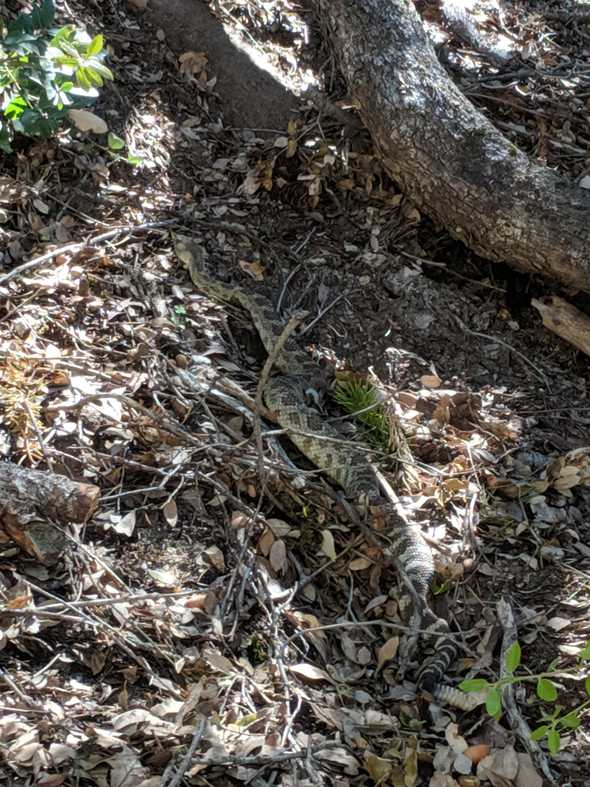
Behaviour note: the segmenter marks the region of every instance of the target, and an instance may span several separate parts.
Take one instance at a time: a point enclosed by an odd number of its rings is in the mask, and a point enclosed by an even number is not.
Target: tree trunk
[[[326,24],[341,69],[364,122],[382,154],[386,168],[416,205],[483,257],[557,279],[564,284],[590,292],[590,194],[554,171],[535,165],[509,141],[464,97],[442,68],[411,0],[312,0],[321,20]]]

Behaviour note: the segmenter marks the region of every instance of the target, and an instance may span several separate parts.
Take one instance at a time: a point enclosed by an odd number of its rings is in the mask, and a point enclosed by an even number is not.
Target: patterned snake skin
[[[418,687],[437,695],[451,663],[456,658],[457,649],[445,620],[436,616],[429,606],[428,595],[434,576],[434,567],[431,551],[422,538],[420,528],[405,522],[379,494],[379,484],[366,454],[349,445],[342,445],[342,435],[323,419],[317,411],[306,404],[306,391],[328,386],[328,375],[301,350],[292,339],[288,339],[275,360],[275,366],[282,374],[271,377],[264,391],[265,404],[275,415],[279,423],[288,433],[290,439],[304,455],[342,487],[347,496],[354,501],[362,500],[387,515],[387,544],[384,549],[385,555],[404,572],[412,587],[413,604],[412,629],[426,630],[434,641],[434,654],[426,660],[418,674]],[[249,313],[267,351],[272,352],[284,327],[268,301],[260,295],[213,279],[205,273],[200,264],[203,249],[189,238],[175,236],[174,241],[177,256],[187,269],[195,287],[214,300],[240,305]]]

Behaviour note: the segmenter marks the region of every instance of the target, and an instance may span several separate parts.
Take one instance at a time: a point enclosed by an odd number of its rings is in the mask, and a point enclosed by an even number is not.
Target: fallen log
[[[557,296],[549,296],[539,299],[533,299],[531,303],[540,313],[544,326],[586,354],[590,356],[590,317],[577,309],[565,300]]]
[[[590,292],[590,194],[557,172],[533,163],[498,131],[462,94],[442,68],[411,0],[311,0],[328,33],[340,67],[362,119],[381,152],[388,171],[415,204],[481,256],[555,279],[566,285]]]
[[[53,525],[52,521],[62,523],[82,523],[88,520],[97,507],[100,490],[96,485],[73,481],[66,477],[49,472],[28,469],[9,463],[0,463],[0,527],[4,532],[4,541],[11,538],[30,555],[45,564],[53,564],[58,560],[65,546],[65,538],[61,530]]]

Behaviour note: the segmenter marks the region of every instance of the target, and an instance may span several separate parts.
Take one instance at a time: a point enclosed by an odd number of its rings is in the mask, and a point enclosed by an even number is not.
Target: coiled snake
[[[273,364],[281,374],[270,378],[264,390],[265,404],[275,415],[278,422],[288,433],[290,439],[305,456],[341,486],[347,496],[355,501],[360,500],[386,514],[388,543],[384,550],[385,555],[401,569],[409,581],[413,599],[412,630],[418,629],[434,638],[434,654],[424,662],[417,677],[419,687],[439,696],[444,693],[442,683],[457,652],[456,643],[450,638],[448,624],[430,609],[428,598],[434,575],[434,566],[431,551],[424,540],[419,527],[408,523],[381,497],[377,477],[365,453],[355,449],[353,445],[342,445],[342,434],[323,419],[317,410],[307,405],[306,390],[327,387],[330,376],[315,363],[289,338],[277,354]],[[202,265],[202,248],[189,238],[174,236],[176,255],[187,268],[194,286],[214,300],[240,305],[249,313],[267,351],[272,353],[283,330],[277,315],[267,300],[260,295],[220,281],[208,275]]]

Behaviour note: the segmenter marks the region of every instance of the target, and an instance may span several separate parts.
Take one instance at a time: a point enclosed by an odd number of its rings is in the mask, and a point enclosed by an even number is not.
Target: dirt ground
[[[302,8],[285,3],[205,3],[189,0],[81,2],[56,3],[62,20],[74,17],[105,36],[116,81],[106,88],[95,110],[143,161],[133,167],[92,139],[70,132],[58,140],[20,142],[14,156],[4,156],[4,175],[21,185],[2,225],[0,340],[6,366],[0,385],[3,458],[99,485],[101,502],[89,523],[65,527],[64,549],[57,562],[45,563],[5,538],[0,545],[2,694],[0,779],[14,785],[285,785],[540,785],[544,761],[557,784],[590,787],[587,660],[590,553],[590,411],[588,358],[544,329],[531,300],[556,292],[590,314],[588,298],[478,258],[419,213],[389,179],[354,113],[319,29]],[[522,652],[515,692],[516,716],[491,717],[481,703],[468,712],[417,694],[412,671],[400,676],[396,656],[407,628],[409,601],[395,572],[363,537],[333,488],[264,417],[263,458],[256,449],[253,404],[265,354],[248,314],[199,294],[173,251],[172,232],[194,237],[218,275],[265,294],[285,321],[294,310],[307,310],[299,344],[345,379],[371,379],[382,397],[387,421],[401,438],[379,457],[407,515],[421,524],[434,549],[440,576],[436,602],[460,639],[461,655],[448,678],[454,686],[467,677],[498,681],[508,631],[497,602],[510,603]],[[584,164],[568,150],[557,102],[585,102],[583,82],[557,89],[550,77],[525,98],[510,81],[477,104],[525,149],[577,178]],[[508,20],[538,58],[581,70],[588,59],[585,28],[565,23],[547,37],[536,7],[512,8]],[[538,676],[552,673],[562,717],[578,708],[580,724],[561,724],[557,753],[542,739],[539,753],[521,727],[547,724],[556,702],[538,694]],[[2,275],[50,248],[54,258],[5,284]],[[532,107],[546,114],[542,140],[528,123]],[[469,51],[451,39],[449,56],[456,66],[469,59]],[[473,73],[451,72],[475,95]],[[72,240],[88,240],[86,250],[58,253]],[[117,226],[126,228],[102,243],[91,239]],[[324,416],[342,418],[342,411],[329,399]],[[28,416],[13,416],[15,390]],[[573,111],[568,133],[584,120]]]

